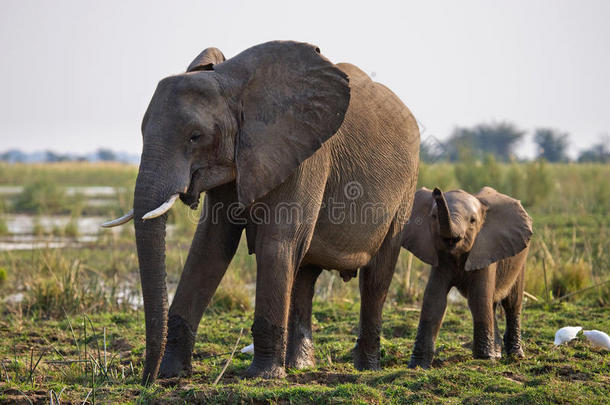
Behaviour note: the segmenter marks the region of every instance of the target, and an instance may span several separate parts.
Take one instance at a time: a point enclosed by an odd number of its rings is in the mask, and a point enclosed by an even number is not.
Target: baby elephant
[[[495,320],[495,307],[500,301],[506,313],[505,350],[510,355],[523,357],[520,332],[520,316],[524,284],[524,269],[530,238],[532,234],[532,220],[518,201],[489,187],[485,187],[475,195],[459,190],[444,193],[436,187],[433,191],[423,188],[417,191],[411,216],[404,233],[403,246],[423,261],[433,266],[425,291],[416,340],[409,366],[428,368],[433,360],[435,340],[439,331],[446,308],[448,291],[454,286],[467,298],[474,323],[473,354],[475,358],[496,358],[501,356],[501,340]]]

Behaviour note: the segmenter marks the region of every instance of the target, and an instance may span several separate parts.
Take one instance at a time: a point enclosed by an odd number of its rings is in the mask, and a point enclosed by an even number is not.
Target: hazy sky
[[[248,1],[52,1],[0,1],[0,150],[16,147],[29,151],[48,149],[85,153],[101,146],[139,154],[141,146],[140,121],[159,79],[182,71],[203,48],[216,45],[228,58],[255,44],[276,39],[291,39],[314,43],[334,62],[348,61],[355,64],[392,89],[407,104],[423,127],[422,137],[446,138],[454,126],[469,126],[482,122],[508,120],[531,132],[537,126],[551,126],[572,133],[571,155],[599,140],[599,134],[610,132],[610,1],[396,1]],[[522,156],[534,153],[530,141],[520,147]]]

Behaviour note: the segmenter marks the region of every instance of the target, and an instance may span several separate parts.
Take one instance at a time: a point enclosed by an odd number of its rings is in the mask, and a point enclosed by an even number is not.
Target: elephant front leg
[[[179,284],[168,315],[168,336],[164,354],[160,368],[159,375],[165,378],[191,374],[191,361],[196,333],[201,318],[220,282],[237,248],[243,227],[226,222],[229,217],[223,213],[213,220],[210,212],[211,208],[218,200],[213,192],[206,196],[201,219],[196,231]]]
[[[492,269],[486,268],[487,269],[474,270],[470,282],[468,294],[468,303],[472,316],[474,325],[473,342],[473,357],[480,359],[491,359],[499,357],[496,351],[495,336],[495,326],[493,298],[495,287],[495,273]]]
[[[268,241],[260,251],[258,242],[257,245],[257,262],[256,304],[252,332],[254,347],[254,358],[246,373],[248,377],[275,378],[285,377],[285,361],[287,337],[287,324],[291,290],[296,267],[292,259],[293,253],[289,242],[274,242]]]
[[[312,313],[312,301],[315,287],[315,283],[323,268],[316,266],[302,266],[298,271],[293,285],[291,297],[291,306],[288,327],[288,338],[286,360],[286,367],[300,369],[314,366],[315,362],[311,323]]]
[[[434,358],[434,353],[435,341],[438,335],[447,306],[447,295],[451,286],[450,281],[446,273],[441,270],[437,267],[433,267],[425,290],[419,324],[415,343],[408,367],[413,368],[420,367],[425,368],[429,368]]]

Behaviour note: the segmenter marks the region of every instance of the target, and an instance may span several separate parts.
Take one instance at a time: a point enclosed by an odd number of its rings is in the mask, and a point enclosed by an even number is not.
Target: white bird
[[[247,346],[243,347],[240,352],[244,354],[254,354],[254,344],[251,344]]]
[[[579,326],[574,327],[570,326],[566,326],[568,327],[563,327],[556,331],[555,335],[554,344],[557,346],[568,342],[574,339],[580,330],[583,328]]]
[[[610,350],[610,336],[603,332],[596,330],[584,330],[583,333],[589,341],[591,343],[596,346],[598,346]]]

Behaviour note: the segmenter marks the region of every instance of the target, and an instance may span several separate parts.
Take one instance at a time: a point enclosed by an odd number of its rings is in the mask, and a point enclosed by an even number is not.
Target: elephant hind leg
[[[310,265],[300,267],[293,283],[291,298],[291,304],[288,327],[288,336],[286,360],[286,367],[300,369],[314,366],[315,362],[311,323],[312,313],[312,303],[315,287],[315,283],[322,271],[322,267]]]
[[[496,310],[497,310],[497,303],[494,303],[493,307],[494,335],[494,341],[495,345],[496,357],[501,357],[503,340],[498,326],[498,321],[499,317]]]
[[[504,336],[504,342],[506,353],[512,356],[523,358],[524,356],[521,339],[521,313],[524,284],[524,269],[521,269],[521,273],[519,275],[508,296],[501,301],[506,315],[506,330]]]
[[[360,323],[359,334],[356,345],[352,352],[355,368],[359,370],[380,369],[380,338],[382,318],[382,310],[393,275],[400,250],[400,235],[397,231],[397,221],[394,220],[379,250],[369,263],[360,270],[359,279],[359,285],[361,296]]]

